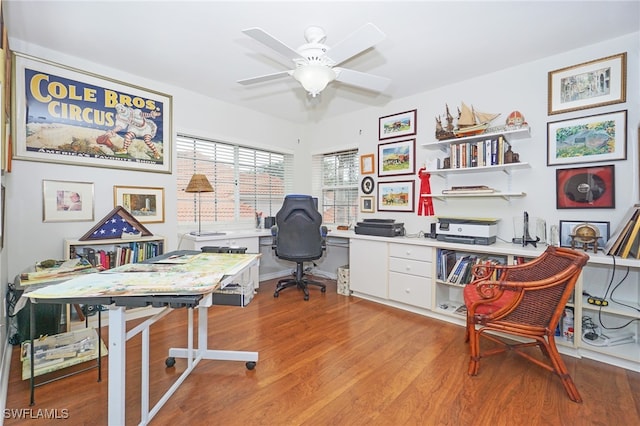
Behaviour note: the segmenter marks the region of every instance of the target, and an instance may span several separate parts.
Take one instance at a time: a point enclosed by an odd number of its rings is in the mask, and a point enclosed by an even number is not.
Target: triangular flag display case
[[[126,235],[153,236],[153,234],[138,221],[134,216],[121,206],[117,206],[100,221],[95,226],[79,239],[81,241],[109,239],[119,239]]]

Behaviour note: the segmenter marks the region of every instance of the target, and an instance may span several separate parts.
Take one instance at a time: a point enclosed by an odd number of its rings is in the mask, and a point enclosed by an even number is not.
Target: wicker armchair
[[[470,344],[470,354],[469,375],[477,375],[481,358],[511,350],[538,365],[558,375],[571,400],[577,402],[582,402],[580,395],[556,347],[554,335],[565,306],[574,289],[576,281],[589,257],[586,253],[569,249],[550,246],[538,257],[529,262],[518,265],[500,265],[480,264],[473,267],[474,281],[465,287],[464,296],[467,313],[466,339]],[[500,346],[482,352],[480,346],[480,336],[495,342]],[[538,345],[546,359],[542,360],[523,350]],[[508,335],[514,336],[515,340],[507,339]]]

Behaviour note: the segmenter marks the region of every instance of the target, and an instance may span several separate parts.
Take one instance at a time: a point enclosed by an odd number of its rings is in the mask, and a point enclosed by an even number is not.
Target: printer
[[[441,241],[459,243],[481,245],[489,245],[496,242],[497,230],[497,223],[498,219],[490,218],[472,218],[450,217],[439,217],[437,227],[437,240]]]
[[[365,219],[361,222],[358,222],[355,228],[355,233],[364,235],[383,236],[387,237],[404,236],[405,232],[404,223],[395,223],[395,219]]]

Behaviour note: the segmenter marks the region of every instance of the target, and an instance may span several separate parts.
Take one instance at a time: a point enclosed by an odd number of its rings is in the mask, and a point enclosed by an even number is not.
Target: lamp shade
[[[194,174],[191,178],[184,192],[191,193],[214,192],[214,190],[207,178],[205,174]]]
[[[301,83],[305,90],[310,93],[312,97],[316,96],[326,87],[328,83],[336,79],[336,75],[335,71],[328,67],[323,65],[318,65],[310,64],[305,66],[297,68],[293,73],[294,78]]]

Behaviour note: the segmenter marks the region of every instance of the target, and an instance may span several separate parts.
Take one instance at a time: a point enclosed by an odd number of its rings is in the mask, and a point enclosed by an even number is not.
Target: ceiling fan
[[[325,45],[326,35],[321,27],[312,26],[306,29],[304,35],[307,42],[295,50],[275,38],[260,28],[251,28],[241,31],[270,48],[286,58],[292,60],[295,65],[294,69],[236,81],[245,85],[273,80],[290,75],[297,80],[312,97],[316,97],[333,80],[347,84],[378,92],[385,90],[391,79],[336,66],[373,46],[386,38],[385,34],[372,23],[368,23],[332,47]]]

